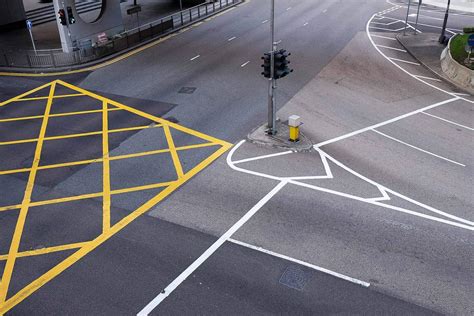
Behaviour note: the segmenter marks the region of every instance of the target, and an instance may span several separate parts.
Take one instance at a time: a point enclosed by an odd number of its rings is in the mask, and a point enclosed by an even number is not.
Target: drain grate
[[[292,265],[287,267],[287,268],[280,278],[279,282],[284,285],[297,290],[303,290],[303,289],[312,273],[302,270],[300,267]]]
[[[185,94],[193,94],[197,88],[195,87],[182,87],[178,92],[178,93]]]

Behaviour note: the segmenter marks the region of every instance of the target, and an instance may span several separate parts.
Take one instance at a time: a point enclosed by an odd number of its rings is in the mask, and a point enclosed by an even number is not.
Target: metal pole
[[[183,9],[182,0],[179,1],[180,5],[180,11],[184,10]]]
[[[34,39],[32,33],[31,28],[29,28],[29,33],[32,44],[35,54],[36,56],[37,54],[37,52],[36,47],[34,41]]]
[[[421,4],[422,4],[422,0],[419,0],[418,5],[417,14],[415,26],[414,31],[414,35],[417,35],[417,29],[419,17]]]
[[[443,44],[445,41],[445,33],[448,19],[449,13],[450,4],[451,0],[448,0],[447,6],[444,19],[443,25],[440,37],[439,38],[439,43]]]
[[[271,33],[271,63],[269,85],[268,108],[268,129],[267,133],[271,135],[275,135],[277,131],[276,130],[276,121],[275,98],[276,80],[274,79],[274,75],[275,71],[274,66],[275,57],[274,54],[276,50],[275,35],[275,27],[274,23],[275,15],[275,0],[271,0],[271,19],[270,23]]]
[[[403,33],[404,37],[406,35],[406,31],[408,24],[408,20],[411,3],[411,0],[409,0],[408,5],[407,11],[405,24]]]

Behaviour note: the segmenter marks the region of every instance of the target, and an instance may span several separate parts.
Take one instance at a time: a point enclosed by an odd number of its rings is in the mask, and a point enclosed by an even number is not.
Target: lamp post
[[[444,19],[443,25],[440,37],[439,38],[439,43],[443,44],[445,42],[446,38],[445,33],[448,19],[449,13],[449,11],[451,0],[448,0],[447,6]]]

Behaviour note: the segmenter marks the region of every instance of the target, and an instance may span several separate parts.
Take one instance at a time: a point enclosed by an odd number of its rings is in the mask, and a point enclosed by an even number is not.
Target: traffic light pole
[[[276,119],[275,96],[276,83],[275,74],[275,53],[277,49],[277,45],[275,41],[275,0],[271,0],[271,19],[270,23],[271,33],[271,61],[270,63],[271,67],[269,83],[268,109],[268,129],[267,133],[270,135],[275,135],[277,131],[276,128]]]
[[[444,44],[446,39],[445,34],[449,13],[450,6],[451,0],[448,0],[447,5],[447,6],[444,18],[441,34],[439,38],[439,42],[440,44]]]

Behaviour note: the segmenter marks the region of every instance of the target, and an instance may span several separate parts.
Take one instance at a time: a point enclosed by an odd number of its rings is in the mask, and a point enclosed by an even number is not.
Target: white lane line
[[[466,167],[467,166],[463,164],[447,158],[433,153],[429,151],[425,150],[410,144],[400,140],[396,138],[381,132],[377,130],[373,129],[373,131],[385,137],[402,144],[422,152],[433,156],[460,166]]]
[[[264,24],[268,22],[268,21],[269,20],[265,20],[260,23]]]
[[[435,78],[418,75],[415,75],[415,77],[423,79],[435,81],[440,82],[442,82],[442,80]]]
[[[426,112],[421,112],[421,113],[434,118],[441,120],[446,122],[469,130],[474,131],[474,128],[469,127],[452,121],[446,119]]]
[[[446,104],[453,102],[460,99],[459,97],[455,97],[450,99],[430,105],[425,107],[396,117],[371,126],[354,131],[340,136],[314,145],[315,148],[318,148],[328,144],[336,142],[341,140],[347,138],[354,136],[358,134],[363,133],[369,130],[375,129],[380,127],[414,115],[427,110]]]
[[[230,41],[229,42],[237,38],[235,36],[230,38],[226,41]]]
[[[390,40],[397,41],[397,40],[396,38],[384,36],[378,35],[373,34],[373,35],[370,36],[381,38]]]
[[[213,254],[239,229],[254,215],[276,194],[289,182],[285,181],[281,181],[255,205],[238,221],[228,230],[196,260],[186,269],[146,306],[138,313],[139,316],[143,315],[147,315],[151,312],[184,281],[195,271]]]
[[[396,58],[388,57],[392,60],[405,63],[415,65],[420,66],[420,64],[415,62],[408,61]]]
[[[388,23],[378,22],[373,22],[372,20],[371,24],[373,24],[387,26],[398,23],[401,23],[401,21],[393,21]]]
[[[240,66],[243,67],[244,67],[250,63],[250,61],[248,61],[244,63]]]
[[[198,55],[194,56],[194,57],[189,60],[192,61],[200,57],[200,55]]]
[[[470,94],[462,93],[452,93],[453,95],[462,96],[470,96]]]
[[[402,52],[407,53],[407,51],[403,49],[396,48],[388,46],[380,45],[376,45],[379,47],[388,49]]]
[[[241,246],[257,251],[276,257],[307,267],[317,271],[325,273],[333,276],[362,286],[366,288],[370,286],[370,283],[354,278],[345,275],[322,267],[317,266],[307,262],[294,258],[281,254],[259,247],[243,242],[230,238],[228,241]]]
[[[396,32],[400,30],[401,29],[391,29],[379,27],[373,26],[368,26],[372,29],[382,30],[392,32]]]
[[[303,25],[303,26],[307,26],[309,23],[310,22],[305,22]]]
[[[234,165],[235,164],[243,163],[248,162],[263,159],[270,158],[293,153],[293,151],[284,151],[286,152],[281,152],[273,154],[271,154],[255,157],[233,161]]]
[[[289,7],[285,10],[288,11],[292,9],[292,7]]]

